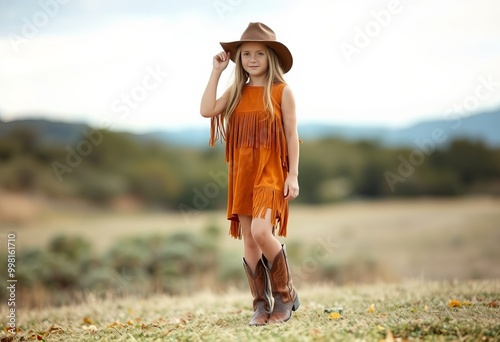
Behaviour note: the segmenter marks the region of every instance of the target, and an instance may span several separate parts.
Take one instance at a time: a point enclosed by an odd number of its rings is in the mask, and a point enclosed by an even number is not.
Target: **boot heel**
[[[249,282],[250,288],[253,298],[253,307],[254,313],[249,323],[250,326],[257,326],[266,325],[272,311],[273,305],[273,299],[269,277],[266,269],[261,259],[258,261],[254,273],[249,267],[244,258],[243,259],[243,265]]]
[[[268,321],[269,324],[288,322],[292,315],[292,311],[296,311],[300,305],[300,300],[293,286],[286,255],[285,245],[282,245],[282,249],[274,258],[269,273],[272,291],[275,301],[273,311]],[[265,263],[267,267],[270,263]]]
[[[300,304],[299,296],[297,295],[296,294],[296,298],[293,303],[292,310],[292,311],[296,311],[299,308]]]

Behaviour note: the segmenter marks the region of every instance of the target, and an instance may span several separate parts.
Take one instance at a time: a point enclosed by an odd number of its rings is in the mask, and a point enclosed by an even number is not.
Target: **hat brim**
[[[291,53],[287,47],[283,44],[279,42],[275,41],[249,40],[239,40],[241,41],[225,42],[219,42],[225,52],[230,52],[230,59],[235,62],[236,53],[239,47],[240,46],[245,43],[252,42],[262,43],[266,45],[270,48],[274,50],[279,60],[284,73],[286,73],[292,68],[293,62],[293,58]]]

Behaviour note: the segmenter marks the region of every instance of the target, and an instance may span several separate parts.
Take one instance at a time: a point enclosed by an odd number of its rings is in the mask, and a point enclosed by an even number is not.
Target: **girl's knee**
[[[253,222],[251,230],[252,236],[255,242],[259,245],[263,245],[267,243],[273,237],[272,234],[272,227],[271,227],[267,224],[259,224],[255,222]]]
[[[244,245],[248,248],[258,248],[258,245],[253,236],[250,230],[247,231],[249,232],[244,233],[243,236],[243,241]]]

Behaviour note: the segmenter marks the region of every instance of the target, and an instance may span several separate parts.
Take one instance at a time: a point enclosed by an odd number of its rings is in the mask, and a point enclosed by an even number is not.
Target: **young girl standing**
[[[292,283],[285,247],[274,236],[277,227],[279,236],[287,236],[288,202],[299,195],[298,177],[299,143],[297,130],[294,95],[284,81],[284,74],[291,69],[293,61],[291,53],[286,46],[276,40],[275,33],[267,26],[261,23],[250,23],[238,42],[220,43],[224,50],[213,57],[213,68],[205,91],[202,98],[200,111],[202,116],[211,118],[211,146],[221,137],[226,143],[226,161],[229,165],[227,218],[231,221],[230,236],[244,239],[244,254],[243,263],[253,298],[254,313],[249,325],[262,325],[287,321],[299,306],[299,299]],[[220,98],[215,97],[221,73],[228,67],[229,60],[235,62],[234,79],[232,84]]]

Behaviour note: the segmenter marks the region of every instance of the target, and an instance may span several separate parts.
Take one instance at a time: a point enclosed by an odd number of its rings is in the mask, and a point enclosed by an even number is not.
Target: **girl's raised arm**
[[[212,117],[222,113],[226,107],[228,97],[228,93],[226,91],[218,100],[216,97],[217,88],[220,77],[222,73],[226,68],[229,62],[230,58],[230,54],[225,52],[221,52],[213,57],[213,68],[207,85],[202,98],[200,108],[200,112],[203,117]]]

